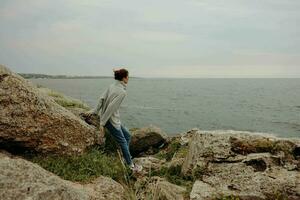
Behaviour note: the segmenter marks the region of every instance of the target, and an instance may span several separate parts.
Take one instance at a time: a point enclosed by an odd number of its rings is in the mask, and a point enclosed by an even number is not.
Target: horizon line
[[[161,77],[141,76],[133,76],[129,78],[151,79],[225,79],[229,78],[234,79],[299,79],[300,75],[292,75],[278,76],[266,75],[246,76],[233,75],[219,76],[212,76],[206,75],[208,76],[190,77],[186,76],[178,77],[180,76],[167,77],[161,76]],[[43,78],[47,79],[56,78],[75,78],[73,79],[80,78],[91,78],[89,79],[98,78],[113,78],[113,76],[105,75],[56,75],[37,73],[20,73],[18,72],[16,73],[22,76],[29,76],[29,78],[34,78],[34,76],[45,76],[43,77],[35,77],[38,78]]]

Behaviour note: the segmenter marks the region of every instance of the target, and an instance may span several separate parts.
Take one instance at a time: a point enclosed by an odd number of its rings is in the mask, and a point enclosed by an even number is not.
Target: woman
[[[104,131],[104,127],[106,127],[116,140],[120,146],[122,151],[123,156],[128,166],[134,171],[140,172],[142,169],[142,167],[133,163],[130,154],[129,147],[131,136],[128,130],[121,124],[119,110],[121,104],[127,94],[126,92],[126,88],[129,78],[127,69],[119,69],[114,71],[114,77],[116,82],[110,85],[101,96],[98,104],[96,108],[91,112],[98,115],[100,111],[100,131]]]

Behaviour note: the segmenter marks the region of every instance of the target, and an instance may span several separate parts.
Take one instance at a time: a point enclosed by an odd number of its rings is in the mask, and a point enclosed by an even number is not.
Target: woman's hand
[[[100,125],[99,130],[102,136],[103,135],[104,137],[105,130],[103,126],[101,126]]]
[[[104,139],[105,132],[105,128],[102,126],[99,127],[99,133],[97,130],[98,134],[96,141],[97,144],[102,145],[104,143],[105,137]]]
[[[91,116],[94,114],[94,110],[92,110],[94,109],[90,110],[84,113],[86,114],[86,115],[90,117]]]

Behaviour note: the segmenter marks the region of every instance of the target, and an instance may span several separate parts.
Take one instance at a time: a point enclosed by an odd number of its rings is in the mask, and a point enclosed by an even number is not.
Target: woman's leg
[[[121,129],[128,144],[128,147],[130,145],[131,137],[131,135],[127,128],[125,126],[121,125]]]
[[[131,156],[129,150],[129,146],[127,141],[122,131],[122,129],[118,129],[116,128],[108,121],[105,126],[113,136],[116,140],[120,146],[125,160],[128,165],[130,166],[132,163]]]

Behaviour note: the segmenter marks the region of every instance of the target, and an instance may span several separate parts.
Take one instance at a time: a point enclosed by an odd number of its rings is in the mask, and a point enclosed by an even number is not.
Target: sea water
[[[151,124],[157,126],[170,135],[181,133],[193,128],[198,128],[204,130],[233,130],[270,133],[282,137],[300,137],[300,79],[153,79],[131,78],[127,87],[127,97],[124,101],[121,108],[121,117],[122,121],[128,128],[143,127],[148,126]],[[114,79],[103,78],[101,79],[31,79],[32,82],[52,89],[81,100],[90,106],[95,107],[99,97],[110,84],[114,82]]]

